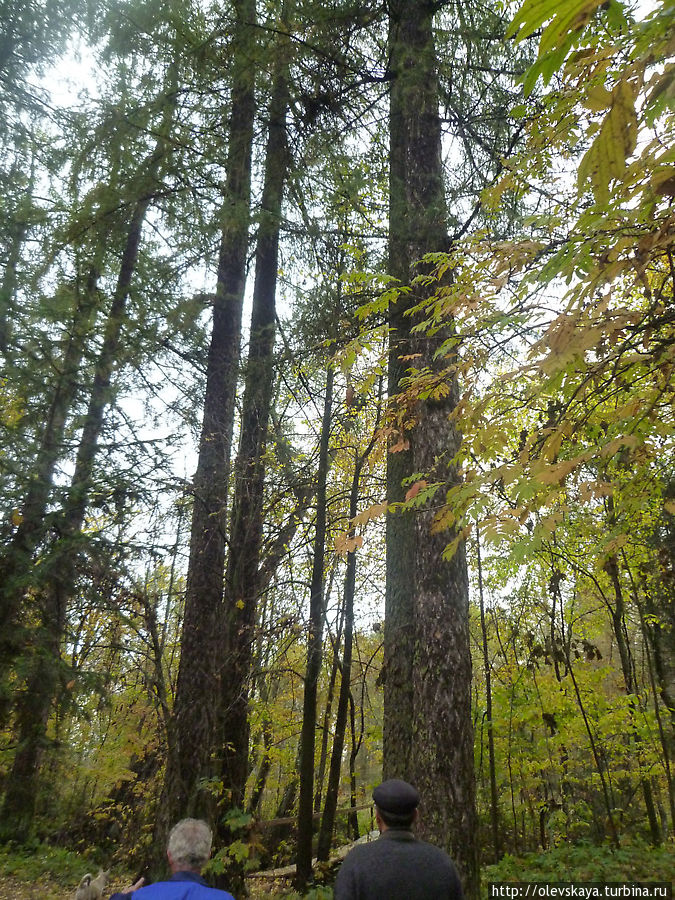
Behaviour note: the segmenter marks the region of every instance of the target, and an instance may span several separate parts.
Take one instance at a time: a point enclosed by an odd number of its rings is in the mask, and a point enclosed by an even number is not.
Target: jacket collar
[[[190,871],[178,871],[171,875],[170,881],[194,882],[207,887],[207,882],[197,873]]]
[[[412,842],[418,840],[410,829],[404,828],[388,827],[387,830],[381,833],[380,839],[385,839],[406,842]]]

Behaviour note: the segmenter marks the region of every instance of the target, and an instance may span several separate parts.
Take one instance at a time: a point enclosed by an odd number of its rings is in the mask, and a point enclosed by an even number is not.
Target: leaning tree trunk
[[[332,710],[338,671],[341,667],[340,658],[340,652],[343,636],[345,603],[343,598],[342,607],[334,641],[330,676],[327,691],[326,702],[323,715],[323,724],[321,728],[321,744],[315,782],[314,805],[314,814],[318,815],[321,810],[323,789],[328,759],[328,746],[331,729]],[[329,586],[326,596],[330,596],[331,591]]]
[[[197,468],[193,488],[194,497],[179,671],[172,719],[170,724],[167,768],[155,827],[153,869],[161,872],[168,831],[176,819],[188,815],[211,815],[212,805],[202,782],[216,773],[211,759],[217,742],[217,713],[220,691],[216,662],[224,577],[227,493],[240,350],[241,322],[246,270],[250,206],[252,143],[255,112],[255,0],[239,0],[235,5],[237,19],[233,50],[233,76],[225,198],[210,349],[208,355],[205,398]]]
[[[415,783],[423,797],[420,833],[449,850],[456,859],[468,898],[477,896],[478,880],[472,724],[470,710],[471,666],[468,623],[468,582],[463,542],[449,561],[442,553],[453,535],[434,530],[434,513],[427,506],[414,513],[387,515],[387,567],[384,676],[384,777],[403,777]],[[416,368],[436,369],[434,354],[452,327],[432,337],[414,334],[407,310],[422,298],[420,286],[411,285],[417,261],[427,252],[446,250],[447,240],[437,80],[432,22],[434,2],[399,0],[390,4],[390,62],[392,79],[390,117],[390,210],[389,271],[404,285],[412,286],[409,294],[402,294],[390,310],[389,393],[394,403],[412,354]],[[430,473],[432,480],[451,484],[459,478],[449,462],[458,450],[460,436],[448,420],[457,400],[457,383],[452,379],[448,397],[419,403],[415,411],[416,423],[388,458],[387,495],[389,503],[404,499],[404,480],[419,472]]]

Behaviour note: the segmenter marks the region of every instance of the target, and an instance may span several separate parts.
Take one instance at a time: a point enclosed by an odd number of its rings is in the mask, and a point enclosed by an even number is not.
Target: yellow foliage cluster
[[[448,363],[432,372],[416,368],[413,358],[388,424],[390,452],[407,449],[406,431],[414,426],[418,404],[436,399],[458,374],[462,391],[453,415],[464,436],[461,452],[448,464],[464,468],[464,480],[450,489],[437,512],[437,529],[456,528],[449,554],[477,519],[487,540],[539,539],[554,532],[571,500],[593,507],[621,494],[625,521],[660,494],[669,480],[675,432],[674,402],[675,318],[672,314],[674,258],[675,130],[675,38],[670,0],[663,0],[642,20],[634,20],[628,7],[617,0],[524,0],[509,33],[521,40],[540,30],[538,59],[523,79],[528,93],[542,77],[546,88],[525,110],[527,137],[519,156],[505,161],[502,177],[483,196],[484,209],[499,209],[507,192],[547,202],[545,212],[526,220],[516,238],[494,240],[488,229],[465,239],[449,253],[426,256],[425,300],[413,309],[417,331],[433,333],[440,323],[453,321],[452,334],[441,349]],[[422,472],[406,494],[406,506],[417,507],[438,496],[438,482],[431,491]],[[575,161],[577,171],[560,178],[559,159]],[[607,535],[606,547],[621,545],[621,535]],[[387,285],[388,301],[396,288]]]

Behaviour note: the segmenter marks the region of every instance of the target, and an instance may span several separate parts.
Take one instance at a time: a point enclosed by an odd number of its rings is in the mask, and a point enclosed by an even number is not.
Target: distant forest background
[[[246,870],[295,862],[300,887],[311,878],[311,859],[372,830],[371,790],[385,775],[414,780],[423,795],[422,833],[456,857],[469,897],[477,892],[479,863],[567,843],[663,843],[674,829],[675,679],[674,163],[675,35],[673,0],[642,5],[600,0],[408,0],[147,0],[3,2],[0,60],[0,839],[21,844],[37,838],[159,871],[167,828],[181,815],[204,815],[217,830],[216,874],[235,885]]]

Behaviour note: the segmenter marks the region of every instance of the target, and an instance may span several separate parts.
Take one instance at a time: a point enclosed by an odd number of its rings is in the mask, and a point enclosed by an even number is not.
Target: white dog
[[[84,875],[75,894],[75,900],[101,900],[105,887],[109,873],[101,870],[95,879],[90,873]]]

